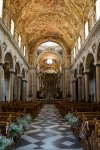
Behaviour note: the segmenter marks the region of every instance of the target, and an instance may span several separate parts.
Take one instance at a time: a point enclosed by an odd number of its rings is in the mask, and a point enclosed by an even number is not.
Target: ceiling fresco
[[[12,13],[13,13],[15,21],[19,29],[23,39],[26,45],[28,45],[29,49],[29,53],[34,53],[34,50],[39,40],[40,41],[44,40],[46,41],[50,37],[52,41],[56,39],[57,40],[58,38],[59,43],[59,45],[61,41],[65,48],[66,46],[66,54],[68,50],[68,55],[70,52],[71,48],[73,48],[74,44],[76,41],[79,35],[79,33],[82,28],[84,24],[84,22],[91,7],[93,6],[94,0],[10,0],[9,8],[10,8]]]

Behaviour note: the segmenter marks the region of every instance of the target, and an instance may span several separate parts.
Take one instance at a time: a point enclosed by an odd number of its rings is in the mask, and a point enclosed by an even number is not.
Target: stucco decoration
[[[78,34],[81,30],[83,26],[88,13],[89,13],[89,9],[92,8],[93,4],[93,0],[82,0],[84,1],[76,0],[78,1],[74,0],[7,0],[10,1],[10,5],[9,6],[14,16],[14,20],[18,27],[24,40],[29,47],[31,53],[32,53],[38,41],[38,39],[44,39],[42,38],[46,37],[46,40],[49,35],[53,41],[54,38],[60,37],[61,41],[65,41],[64,42],[66,46],[66,49],[68,49],[68,53],[69,53],[74,44],[78,37]],[[32,44],[33,46],[33,47],[31,46]]]

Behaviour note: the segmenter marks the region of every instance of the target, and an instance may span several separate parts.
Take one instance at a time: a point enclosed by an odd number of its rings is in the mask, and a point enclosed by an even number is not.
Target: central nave
[[[69,123],[63,118],[57,109],[54,104],[44,104],[44,105],[37,117],[34,120],[31,124],[29,128],[30,129],[27,129],[25,133],[21,136],[20,140],[16,143],[13,150],[34,150],[32,149],[40,150],[44,149],[45,150],[79,150],[83,150],[83,149],[75,137],[72,131],[71,130]]]

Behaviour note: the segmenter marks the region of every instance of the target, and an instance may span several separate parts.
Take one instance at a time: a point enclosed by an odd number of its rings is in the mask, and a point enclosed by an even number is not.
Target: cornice
[[[15,48],[20,57],[22,58],[24,62],[27,66],[28,68],[29,66],[29,65],[26,59],[23,55],[18,45],[14,39],[10,31],[6,26],[2,19],[0,17],[0,27],[3,32],[4,34],[5,32],[5,34],[8,38]]]
[[[93,44],[91,42],[92,40],[90,39],[93,39],[94,35],[98,33],[99,30],[100,32],[100,17],[98,21],[97,21],[92,29],[89,34],[87,38],[80,49],[76,55],[75,59],[74,57],[72,64],[71,62],[71,69],[73,67],[75,63],[78,59],[81,55],[82,56],[83,53],[87,48],[88,47]]]

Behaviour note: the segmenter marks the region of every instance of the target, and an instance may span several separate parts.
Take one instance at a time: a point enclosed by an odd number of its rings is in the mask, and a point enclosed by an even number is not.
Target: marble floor
[[[34,120],[33,122],[30,126],[28,130],[22,135],[20,139],[15,145],[13,150],[43,150],[41,149],[48,150],[83,150],[79,143],[75,137],[72,131],[71,131],[69,123],[64,119],[62,117],[58,110],[56,108],[54,104],[45,104],[44,106],[38,115]]]

